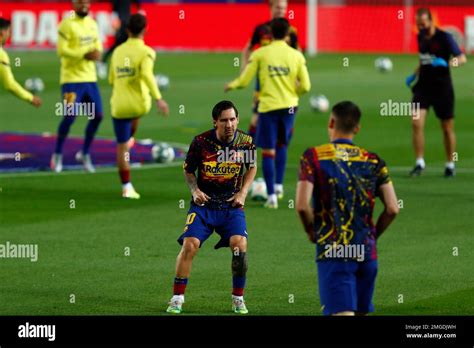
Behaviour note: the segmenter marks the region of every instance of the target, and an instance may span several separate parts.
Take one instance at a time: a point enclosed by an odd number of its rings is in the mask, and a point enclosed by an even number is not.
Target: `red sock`
[[[184,295],[186,287],[188,280],[188,278],[180,278],[176,277],[174,281],[174,285],[173,290],[174,295]]]
[[[244,288],[233,288],[232,295],[237,296],[243,296],[244,294]]]
[[[127,170],[119,170],[119,174],[121,181],[122,184],[125,184],[130,182],[130,171],[129,169]]]

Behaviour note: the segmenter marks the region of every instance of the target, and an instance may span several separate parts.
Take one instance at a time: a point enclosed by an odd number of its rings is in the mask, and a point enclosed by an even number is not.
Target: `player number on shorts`
[[[190,213],[192,214],[188,214],[186,221],[186,225],[189,225],[193,223],[196,216],[196,213]]]
[[[73,92],[68,92],[70,93],[64,93],[64,100],[65,100],[67,104],[71,104],[75,102],[77,94]]]

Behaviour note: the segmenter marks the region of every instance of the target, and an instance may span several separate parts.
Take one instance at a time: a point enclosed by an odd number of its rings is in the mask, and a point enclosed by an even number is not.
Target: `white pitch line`
[[[76,175],[91,174],[84,171],[74,170],[67,171],[67,170],[60,173],[56,173],[51,171],[27,172],[20,172],[14,173],[0,174],[0,179],[5,178],[20,178],[25,177],[48,176],[57,176]],[[172,162],[170,163],[160,163],[145,165],[136,166],[131,168],[133,171],[138,170],[146,170],[151,169],[162,168],[177,167],[182,166],[183,162]],[[96,174],[100,174],[114,172],[118,171],[116,167],[108,167],[106,168],[97,168]]]

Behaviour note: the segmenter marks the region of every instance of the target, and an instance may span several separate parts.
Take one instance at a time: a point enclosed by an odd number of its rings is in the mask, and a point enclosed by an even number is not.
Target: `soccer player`
[[[76,160],[82,162],[86,171],[95,172],[89,152],[90,147],[103,117],[102,103],[97,82],[96,66],[95,61],[100,60],[102,47],[96,22],[88,15],[90,7],[90,0],[72,0],[74,12],[60,23],[58,34],[58,41],[57,52],[61,59],[60,79],[61,91],[64,103],[76,105],[88,105],[90,109],[94,111],[87,124],[82,150],[76,154]],[[63,167],[62,162],[62,156],[63,146],[71,126],[78,115],[75,112],[73,116],[64,114],[59,126],[54,154],[51,159],[51,169],[57,172],[61,172]]]
[[[154,64],[156,57],[155,51],[143,42],[147,24],[146,17],[140,14],[135,14],[130,17],[127,27],[128,40],[116,48],[112,56],[109,74],[109,82],[113,87],[111,99],[111,110],[117,143],[117,164],[122,185],[122,194],[123,198],[139,199],[140,195],[135,190],[130,179],[129,149],[132,145],[130,141],[137,128],[139,119],[150,111],[152,103],[152,98],[156,100],[157,109],[165,115],[169,114],[169,107],[162,97],[156,83],[153,72]]]
[[[23,88],[15,79],[13,74],[11,70],[10,61],[9,57],[7,53],[3,48],[10,35],[10,30],[11,24],[9,20],[0,17],[0,81],[3,85],[5,89],[13,94],[19,98],[32,104],[33,106],[38,107],[41,105],[41,99],[37,96],[35,96]]]
[[[358,107],[350,101],[344,101],[335,105],[330,116],[328,128],[330,143],[310,148],[305,151],[301,158],[296,197],[296,208],[309,240],[316,245],[316,255],[320,300],[324,315],[363,315],[373,311],[372,299],[377,271],[376,241],[392,222],[399,211],[396,195],[384,161],[375,154],[353,144],[353,136],[359,132],[361,113]],[[385,207],[374,226],[372,219],[375,199],[378,195]],[[313,207],[309,206],[312,199]]]
[[[413,95],[412,103],[418,103],[420,110],[412,119],[412,138],[416,159],[416,165],[410,173],[411,176],[419,176],[425,168],[424,153],[424,126],[428,110],[432,106],[436,115],[440,120],[443,133],[445,151],[447,159],[444,176],[448,178],[455,176],[455,166],[453,158],[456,142],[454,128],[454,91],[449,67],[457,67],[467,62],[466,58],[450,34],[438,28],[434,24],[430,10],[425,8],[419,8],[416,14],[416,22],[419,32],[418,36],[419,64],[414,74],[407,77],[406,84],[410,87],[418,76],[418,80],[412,89]]]
[[[135,3],[138,9],[140,6],[140,0],[112,0],[112,12],[116,15],[120,25],[118,29],[115,34],[115,38],[113,44],[104,54],[101,61],[97,63],[98,74],[101,79],[105,79],[107,75],[107,69],[106,64],[108,59],[116,48],[123,43],[128,39],[127,26],[129,19],[131,15],[131,11],[132,3]]]
[[[257,146],[262,148],[263,166],[263,172],[267,188],[268,198],[265,207],[274,209],[278,208],[277,192],[281,198],[283,194],[283,182],[287,158],[287,153],[293,129],[299,96],[309,91],[311,86],[305,59],[302,53],[291,47],[284,41],[288,34],[289,24],[285,18],[276,18],[271,21],[271,27],[273,42],[253,52],[249,59],[249,63],[239,77],[225,86],[225,91],[246,87],[257,73],[260,84],[260,94],[258,108],[259,115],[257,128],[256,141]]]
[[[181,313],[185,290],[190,274],[193,259],[198,250],[214,231],[219,234],[221,238],[214,248],[229,247],[232,253],[232,273],[233,277],[232,306],[234,312],[240,314],[248,313],[243,297],[246,280],[247,264],[247,232],[244,209],[246,196],[256,173],[256,151],[251,137],[238,129],[239,117],[238,111],[232,102],[224,100],[216,104],[212,111],[214,129],[205,132],[195,137],[192,142],[183,167],[186,182],[192,194],[191,206],[188,212],[184,232],[177,241],[183,246],[177,258],[176,269],[176,276],[174,282],[174,296],[171,298],[167,312],[172,313]]]
[[[242,58],[241,71],[243,71],[248,62],[251,53],[260,47],[268,45],[273,39],[270,26],[271,20],[264,23],[257,25],[254,30],[251,38],[242,51]],[[258,120],[258,102],[260,90],[260,84],[257,76],[255,88],[252,111],[253,112],[249,127],[248,134],[255,138]],[[270,7],[271,19],[278,18],[284,18],[286,14],[288,5],[287,0],[271,0],[269,3]],[[297,31],[295,27],[290,26],[289,33],[285,40],[292,47],[299,50],[298,43]],[[279,148],[286,146],[281,144],[277,144],[276,157],[284,154],[284,151],[279,151]],[[282,179],[277,177],[276,191],[278,192],[280,183],[282,183]]]

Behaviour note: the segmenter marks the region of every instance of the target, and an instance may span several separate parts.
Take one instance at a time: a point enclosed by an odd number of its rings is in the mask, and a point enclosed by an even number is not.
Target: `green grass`
[[[0,243],[39,243],[39,260],[35,263],[22,259],[0,259],[0,315],[103,314],[161,315],[171,294],[175,260],[180,246],[175,242],[184,225],[187,210],[179,208],[180,200],[185,200],[188,208],[189,195],[179,167],[138,169],[132,173],[133,180],[143,199],[133,202],[120,199],[120,188],[116,173],[0,176]],[[350,67],[343,67],[343,55],[322,55],[308,61],[313,87],[311,94],[325,94],[332,103],[344,99],[352,99],[363,109],[362,131],[355,142],[377,153],[388,162],[399,198],[403,200],[401,214],[379,242],[379,272],[374,300],[378,315],[474,314],[474,240],[472,236],[474,153],[472,139],[474,98],[474,64],[469,64],[453,72],[456,94],[459,173],[454,180],[446,180],[441,176],[444,162],[441,132],[436,118],[431,113],[426,126],[427,172],[422,178],[408,179],[405,168],[413,164],[409,117],[379,117],[380,103],[387,100],[408,101],[411,93],[404,85],[404,77],[412,71],[416,63],[416,56],[393,56],[394,72],[382,75],[373,69],[374,55],[349,55]],[[313,245],[308,244],[294,210],[283,204],[278,211],[266,211],[257,203],[249,202],[246,211],[249,235],[249,268],[246,298],[251,315],[320,315]],[[155,109],[141,122],[138,137],[189,144],[194,135],[211,127],[210,110],[217,100],[231,98],[240,107],[242,128],[247,129],[252,89],[223,94],[223,84],[238,74],[231,54],[160,54],[157,63],[157,70],[171,77],[171,88],[163,93],[172,109],[169,119],[158,117]],[[0,131],[55,132],[59,119],[54,113],[54,104],[59,101],[58,58],[51,52],[10,52],[11,58],[21,57],[22,66],[14,69],[17,80],[24,81],[27,77],[38,76],[45,80],[44,106],[38,110],[0,91]],[[187,292],[185,310],[188,314],[230,315],[230,253],[226,250],[213,250],[218,237],[214,236],[206,242],[196,258]],[[315,114],[309,109],[307,96],[302,99],[290,152],[286,183],[286,199],[294,198],[298,158],[305,148],[327,141],[327,114]],[[106,116],[98,136],[113,137],[109,108],[110,86],[100,83]],[[72,134],[82,135],[86,119],[80,119],[73,125]],[[459,256],[453,256],[453,247],[459,248]],[[72,198],[77,206],[74,210],[69,208]],[[185,114],[178,113],[180,104],[184,106]],[[75,304],[69,302],[71,293],[75,295]],[[126,247],[130,248],[130,256],[123,255]],[[403,303],[398,303],[399,295],[403,295]],[[289,303],[290,295],[294,296],[294,303]]]

